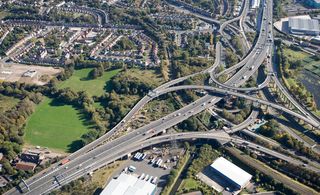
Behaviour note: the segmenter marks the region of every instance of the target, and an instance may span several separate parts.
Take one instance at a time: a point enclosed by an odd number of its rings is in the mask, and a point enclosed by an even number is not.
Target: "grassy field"
[[[118,74],[120,71],[120,69],[104,72],[103,76],[96,79],[89,79],[88,76],[92,68],[84,68],[86,69],[75,70],[72,76],[67,80],[63,82],[59,85],[59,88],[65,88],[69,87],[75,91],[84,91],[88,92],[88,94],[95,96],[100,96],[104,94],[105,90],[106,83],[114,76]]]
[[[305,52],[301,51],[295,51],[289,48],[284,48],[284,53],[288,58],[291,61],[302,60],[302,64],[305,69],[308,70],[317,75],[320,76],[320,61],[313,58],[313,56]]]
[[[183,190],[188,191],[194,189],[196,189],[199,184],[200,183],[192,178],[186,178],[188,179],[184,179],[179,187],[178,191],[182,191]]]
[[[75,149],[77,142],[81,136],[90,128],[90,124],[86,124],[84,116],[76,109],[69,105],[60,105],[56,103],[50,99],[46,98],[36,109],[35,113],[30,117],[27,123],[26,127],[26,131],[25,140],[28,144],[41,146],[59,150],[66,152],[71,152]]]
[[[13,97],[5,96],[1,94],[0,95],[0,113],[2,113],[8,110],[9,110],[16,105],[19,101],[20,100]]]

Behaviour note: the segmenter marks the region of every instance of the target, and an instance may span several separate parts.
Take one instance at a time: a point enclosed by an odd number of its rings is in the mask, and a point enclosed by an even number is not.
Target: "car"
[[[68,169],[68,166],[66,166],[65,169]]]

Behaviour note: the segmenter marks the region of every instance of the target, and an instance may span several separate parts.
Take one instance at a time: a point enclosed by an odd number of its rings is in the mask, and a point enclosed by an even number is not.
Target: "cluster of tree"
[[[60,38],[59,40],[55,33],[57,32],[53,32],[53,33],[45,37],[44,40],[47,48],[49,48],[58,49],[61,41]]]
[[[200,121],[198,121],[195,117],[191,117],[178,124],[179,129],[181,129],[185,131],[197,131],[200,129],[198,129],[200,126]]]
[[[24,131],[23,127],[28,117],[34,112],[35,106],[37,104],[42,100],[42,95],[39,93],[28,93],[28,95],[23,98],[16,106],[9,110],[3,113],[0,113],[0,152],[5,156],[1,162],[4,166],[3,167],[2,173],[10,175],[17,174],[11,166],[9,162],[15,158],[21,151],[21,147],[23,143],[23,139]],[[4,92],[1,89],[6,90],[1,85],[0,90],[0,93]]]
[[[273,13],[274,17],[278,19],[282,18],[286,16],[286,12],[284,12],[283,7],[283,5],[282,4],[286,1],[284,0],[278,0],[274,2],[273,7]]]
[[[237,54],[241,56],[244,54],[242,46],[241,40],[239,36],[233,36],[231,40],[231,43],[232,45],[235,49]]]
[[[234,65],[238,62],[238,58],[237,57],[230,48],[227,48],[225,52],[225,59],[226,67],[228,68]]]
[[[90,68],[103,67],[104,70],[113,69],[123,68],[124,67],[124,63],[120,62],[101,62],[94,60],[86,59],[85,56],[81,55],[76,59],[75,60],[73,64],[74,68],[79,69],[86,68]]]
[[[179,160],[176,166],[170,171],[170,175],[169,176],[165,187],[162,191],[161,194],[168,194],[171,192],[169,191],[182,170],[183,169],[186,162],[190,157],[190,154],[185,154],[187,155],[183,155]],[[185,151],[188,152],[190,151]]]
[[[256,32],[247,32],[245,33],[247,38],[250,43],[253,43],[255,39],[256,35]]]
[[[87,180],[89,179],[87,178],[82,177],[78,179],[70,182],[70,183],[67,184],[62,186],[60,189],[52,192],[50,192],[50,195],[69,194],[85,195],[86,194],[99,194],[95,192],[100,192],[102,189],[95,183]]]
[[[144,82],[139,78],[132,76],[124,72],[122,72],[109,82],[109,86],[112,86],[112,90],[119,94],[123,94],[138,95],[143,96],[149,92],[149,91],[155,87],[156,86],[151,86]]]
[[[9,14],[4,18],[7,19],[29,19],[33,20],[38,19],[43,17],[40,15],[39,14],[39,9],[32,4],[35,2],[28,3],[27,1],[26,5],[12,4],[6,4],[4,8],[5,10],[9,12]]]
[[[187,173],[187,177],[194,177],[207,166],[211,164],[213,160],[219,157],[220,153],[212,148],[212,146],[207,144],[205,144],[199,149],[198,156],[192,162],[191,166],[189,168]]]
[[[101,66],[100,66],[93,68],[91,72],[90,70],[89,76],[91,79],[95,79],[99,77],[103,76],[104,70],[105,69]]]
[[[121,39],[112,47],[112,50],[119,51],[121,51],[132,50],[136,48],[135,43],[130,40],[129,38],[125,37]]]
[[[251,111],[251,106],[249,104],[245,104],[245,100],[238,97],[234,103],[239,106],[234,107],[242,110],[241,111],[235,114],[227,111],[228,110],[224,109],[223,110],[221,114],[222,114],[223,118],[225,118],[235,124],[239,124],[245,120],[247,118]]]
[[[194,6],[197,7],[201,8],[205,10],[208,10],[212,13],[216,13],[216,11],[219,11],[219,7],[218,9],[219,4],[213,1],[207,0],[184,0],[185,2]]]
[[[74,13],[66,12],[60,12],[56,10],[51,10],[49,16],[46,17],[48,17],[48,20],[57,22],[72,23],[89,24],[93,24],[97,23],[97,22],[94,17],[90,16],[92,15],[87,15],[83,14],[79,16],[75,15]]]
[[[187,30],[191,30],[193,27],[192,23],[188,20],[182,20],[184,19],[178,20],[172,20],[160,19],[156,19],[156,23],[159,27],[160,25],[162,29],[170,29]]]
[[[260,127],[258,131],[261,134],[271,138],[277,141],[283,145],[291,149],[293,149],[299,152],[307,157],[317,161],[320,162],[320,156],[311,149],[311,148],[304,146],[304,143],[299,141],[291,136],[287,133],[281,130],[279,125],[277,121],[273,119],[271,120],[270,120],[265,124]]]
[[[256,171],[256,175],[254,176],[255,182],[256,183],[260,186],[269,191],[277,191],[281,192],[285,194],[296,195],[298,195],[298,193],[284,185],[284,184],[279,182],[275,180],[271,177],[262,173],[261,173],[258,171]]]
[[[270,165],[274,168],[283,172],[294,178],[295,178],[300,182],[313,188],[318,191],[320,190],[320,175],[317,173],[307,169],[282,161],[276,161],[274,160],[270,162]]]

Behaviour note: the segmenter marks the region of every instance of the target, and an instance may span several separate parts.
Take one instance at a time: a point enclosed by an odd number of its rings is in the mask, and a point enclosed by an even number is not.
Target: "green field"
[[[5,111],[9,110],[16,105],[19,101],[20,100],[13,97],[5,96],[1,94],[0,95],[0,113],[7,112]]]
[[[90,127],[85,121],[85,117],[80,112],[80,111],[69,105],[61,105],[51,100],[53,99],[46,98],[36,109],[35,113],[30,117],[27,123],[25,133],[26,131],[25,140],[28,144],[39,146],[47,147],[52,149],[56,149],[61,151],[70,152],[74,151],[77,146],[77,141],[83,134],[87,132]]]
[[[189,191],[193,189],[197,189],[197,186],[199,186],[199,182],[195,180],[192,178],[186,178],[188,179],[184,179],[178,189],[178,191],[184,191],[182,190]]]
[[[304,68],[305,69],[319,76],[320,76],[320,60],[318,60],[314,59],[314,56],[302,51],[295,51],[289,48],[285,48],[284,50],[284,54],[287,56],[290,61],[302,60],[302,64]]]
[[[86,69],[75,70],[72,76],[67,80],[63,82],[59,85],[59,88],[65,88],[70,87],[72,90],[77,91],[85,91],[89,94],[93,96],[100,96],[104,94],[105,90],[106,83],[114,76],[118,74],[120,71],[120,69],[108,71],[104,72],[103,76],[96,79],[90,79],[89,80],[88,75],[92,69],[93,68],[84,68]]]

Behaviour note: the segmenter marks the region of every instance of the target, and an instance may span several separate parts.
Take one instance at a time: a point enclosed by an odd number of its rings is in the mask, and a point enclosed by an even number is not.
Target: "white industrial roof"
[[[218,157],[210,166],[237,184],[242,187],[244,187],[252,177],[251,175],[240,168],[229,161],[222,157]]]
[[[289,26],[291,29],[304,30],[316,31],[320,31],[319,24],[318,20],[311,19],[293,18],[289,18]]]
[[[153,184],[148,181],[138,179],[137,177],[130,175],[122,173],[121,173],[119,177],[116,179],[112,179],[108,185],[103,190],[100,195],[151,195],[154,191],[156,187],[157,186]]]

